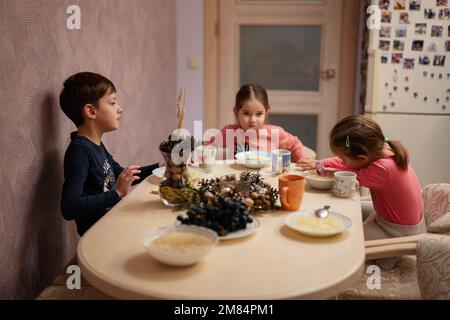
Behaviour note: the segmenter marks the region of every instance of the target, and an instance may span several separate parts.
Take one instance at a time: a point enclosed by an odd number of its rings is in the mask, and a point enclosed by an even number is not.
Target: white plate
[[[154,169],[152,172],[153,175],[157,177],[162,178],[164,175],[166,168],[167,167],[161,167]]]
[[[249,168],[258,169],[264,168],[265,167],[271,164],[271,153],[260,151],[249,151],[245,152],[241,152],[236,154],[237,163],[245,166]]]
[[[246,237],[257,232],[260,226],[260,222],[257,218],[253,217],[252,216],[253,222],[249,224],[247,224],[247,229],[244,229],[233,232],[228,233],[226,236],[219,236],[218,239],[221,240],[229,240],[241,238]],[[181,221],[177,221],[176,225],[181,225]]]
[[[352,223],[351,219],[341,214],[336,212],[330,211],[329,216],[332,216],[342,221],[342,227],[338,229],[332,230],[323,230],[313,229],[297,225],[294,222],[298,217],[303,216],[315,216],[314,210],[301,210],[301,211],[293,213],[289,215],[285,218],[285,224],[292,229],[299,232],[309,236],[318,237],[327,237],[335,235],[341,233],[345,231],[351,227]]]

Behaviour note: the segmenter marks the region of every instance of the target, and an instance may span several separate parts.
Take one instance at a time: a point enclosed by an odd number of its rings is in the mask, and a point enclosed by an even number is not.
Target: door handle
[[[321,79],[326,80],[330,80],[335,78],[336,77],[336,73],[335,69],[329,69],[325,71],[320,71],[320,75]]]

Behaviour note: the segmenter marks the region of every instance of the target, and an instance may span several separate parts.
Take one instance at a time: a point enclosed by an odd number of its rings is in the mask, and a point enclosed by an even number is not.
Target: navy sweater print
[[[63,216],[66,220],[75,220],[77,227],[77,231],[81,236],[108,211],[112,207],[121,200],[114,188],[119,174],[123,171],[123,167],[114,160],[103,144],[97,145],[85,137],[78,135],[76,131],[71,134],[71,142],[66,151],[64,159],[64,181],[61,202],[61,209]],[[155,164],[149,166],[141,167],[140,179],[133,184],[139,183],[152,173],[159,165]]]

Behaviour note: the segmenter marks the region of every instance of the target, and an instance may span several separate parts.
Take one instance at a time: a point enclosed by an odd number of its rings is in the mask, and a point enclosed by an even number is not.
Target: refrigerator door
[[[434,183],[450,183],[450,117],[446,116],[423,115],[380,113],[370,115],[381,127],[385,135],[392,140],[400,140],[408,150],[409,154],[410,164],[415,171],[422,187]]]
[[[382,20],[381,29],[370,29],[368,65],[368,73],[365,112],[380,124],[385,135],[391,139],[401,141],[409,151],[410,162],[416,173],[422,186],[433,183],[450,182],[450,37],[450,27],[448,22],[450,17],[446,17],[446,7],[440,6],[433,0],[422,0],[421,3],[409,1],[405,2],[407,7],[403,10],[394,9],[397,1],[383,2],[386,7],[381,12]],[[380,1],[373,1],[373,5],[380,5]]]
[[[381,7],[381,24],[380,29],[372,28],[369,32],[368,85],[366,112],[373,113],[388,113],[450,115],[450,9],[434,0],[423,0],[419,2],[409,1],[383,1],[373,0],[372,4]],[[399,9],[403,2],[404,9]]]

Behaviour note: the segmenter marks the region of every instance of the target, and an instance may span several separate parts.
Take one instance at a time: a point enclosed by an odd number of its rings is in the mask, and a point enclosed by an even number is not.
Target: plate
[[[262,151],[248,151],[246,152],[241,152],[236,154],[237,163],[245,166],[249,168],[258,169],[264,168],[265,167],[271,164],[271,153],[266,152]]]
[[[249,224],[247,224],[247,229],[244,229],[233,232],[228,233],[226,236],[219,236],[218,239],[221,240],[228,240],[237,239],[241,238],[246,237],[257,232],[261,224],[259,220],[257,218],[253,217],[252,216],[253,222]],[[177,221],[176,225],[181,225],[181,221]]]
[[[301,210],[301,211],[293,213],[287,216],[284,221],[287,226],[294,230],[306,235],[316,237],[329,237],[343,232],[347,230],[351,227],[352,223],[351,219],[344,215],[336,212],[330,211],[329,213],[329,217],[334,217],[342,222],[342,227],[338,228],[326,230],[322,230],[315,228],[311,228],[306,226],[302,226],[295,223],[296,219],[302,216],[311,216],[317,218],[313,210]]]
[[[152,172],[153,175],[160,178],[163,178],[166,168],[167,167],[161,167],[154,169]]]

